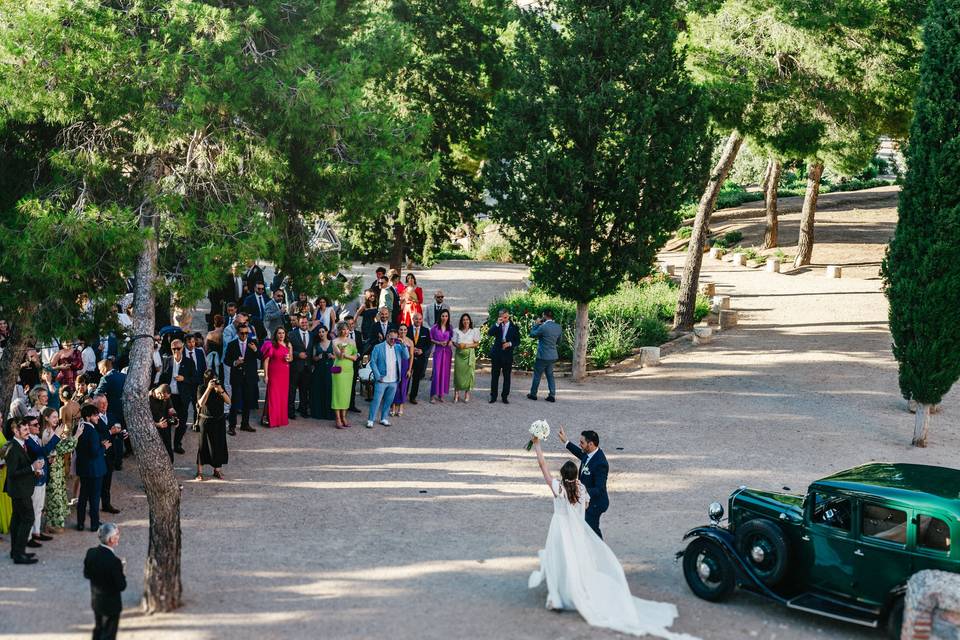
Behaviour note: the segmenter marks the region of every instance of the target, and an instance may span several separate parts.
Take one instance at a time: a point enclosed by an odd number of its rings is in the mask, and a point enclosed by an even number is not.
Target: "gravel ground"
[[[953,465],[960,434],[953,393],[933,421],[929,449],[909,447],[912,420],[897,392],[895,363],[890,356],[885,303],[877,280],[827,280],[818,269],[790,277],[738,268],[706,259],[705,275],[743,311],[740,328],[721,334],[713,343],[665,358],[662,366],[592,379],[579,386],[563,379],[557,404],[525,400],[527,378],[518,377],[510,406],[487,404],[482,390],[470,405],[415,406],[388,429],[336,431],[327,423],[296,421],[290,427],[233,437],[226,481],[190,481],[195,438],[188,435],[188,455],[177,459],[177,473],[183,479],[184,607],[177,614],[145,617],[137,612],[146,547],[147,507],[132,465],[115,479],[129,580],[121,636],[128,638],[614,638],[623,636],[589,628],[578,615],[544,610],[545,591],[526,589],[526,579],[545,536],[552,508],[533,456],[522,451],[527,424],[540,417],[571,430],[598,429],[611,464],[611,508],[602,521],[606,539],[622,561],[635,596],[677,603],[681,614],[674,628],[707,639],[879,638],[880,634],[775,607],[743,593],[721,606],[697,600],[688,590],[673,556],[686,529],[706,522],[706,505],[741,484],[800,492],[815,478],[874,459]],[[88,634],[92,621],[81,567],[83,550],[94,543],[93,534],[70,531],[40,550],[41,564],[21,568],[0,560],[0,631],[9,637],[78,638]],[[517,287],[526,275],[521,267],[448,262],[420,277],[428,297],[439,282],[457,305],[469,298],[479,310],[495,292]],[[566,458],[556,439],[548,447],[553,466]],[[664,257],[681,264],[681,254]]]

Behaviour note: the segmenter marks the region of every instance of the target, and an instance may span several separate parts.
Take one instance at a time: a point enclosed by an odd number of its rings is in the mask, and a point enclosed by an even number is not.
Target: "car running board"
[[[879,612],[875,609],[860,607],[812,593],[805,593],[791,599],[786,602],[787,607],[797,610],[812,613],[826,617],[873,628],[877,628],[879,621]]]

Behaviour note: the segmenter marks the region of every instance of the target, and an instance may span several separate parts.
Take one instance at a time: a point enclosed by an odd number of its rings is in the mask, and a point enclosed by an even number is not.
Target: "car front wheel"
[[[778,525],[768,520],[756,518],[741,524],[736,531],[736,545],[738,551],[761,581],[768,586],[776,585],[784,578],[789,564],[788,547],[786,539],[782,531]]]
[[[721,601],[730,596],[736,585],[734,567],[724,551],[717,543],[705,538],[696,538],[687,546],[683,556],[683,568],[685,578],[693,593],[704,600],[713,601]]]

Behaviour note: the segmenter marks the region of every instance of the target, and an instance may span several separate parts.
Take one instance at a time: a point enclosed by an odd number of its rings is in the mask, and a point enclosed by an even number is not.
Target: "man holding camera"
[[[553,311],[545,310],[540,319],[531,327],[529,335],[538,339],[538,344],[530,392],[526,395],[529,399],[536,400],[541,377],[545,372],[548,386],[548,394],[546,401],[555,403],[556,389],[553,368],[555,363],[558,358],[557,343],[562,334],[562,327],[554,320]]]
[[[173,340],[171,344],[172,355],[166,358],[160,375],[159,382],[170,386],[172,402],[179,420],[174,433],[174,451],[179,454],[185,454],[182,443],[186,428],[187,409],[188,403],[195,396],[196,369],[192,361],[184,357],[184,344],[179,340]]]
[[[5,459],[7,474],[4,490],[12,500],[11,539],[11,557],[15,564],[33,564],[37,562],[34,554],[26,552],[27,541],[34,522],[34,514],[32,499],[36,479],[42,475],[44,462],[40,459],[31,463],[31,457],[27,450],[26,441],[29,436],[28,420],[19,420],[14,423],[13,432],[13,440],[7,448]]]

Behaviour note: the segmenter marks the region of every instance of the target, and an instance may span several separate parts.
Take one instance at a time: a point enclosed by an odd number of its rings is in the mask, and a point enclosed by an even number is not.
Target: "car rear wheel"
[[[904,607],[904,596],[899,596],[890,606],[888,610],[885,624],[887,637],[892,640],[899,640],[901,637],[901,632],[903,623]]]
[[[685,579],[694,594],[703,599],[710,601],[721,601],[730,596],[736,585],[734,567],[724,551],[716,542],[702,538],[696,538],[687,546],[683,556],[683,567]]]
[[[778,584],[784,577],[787,571],[789,563],[788,545],[785,536],[778,525],[765,519],[754,519],[744,523],[737,528],[736,535],[736,544],[738,551],[756,575],[765,585],[772,586]]]

